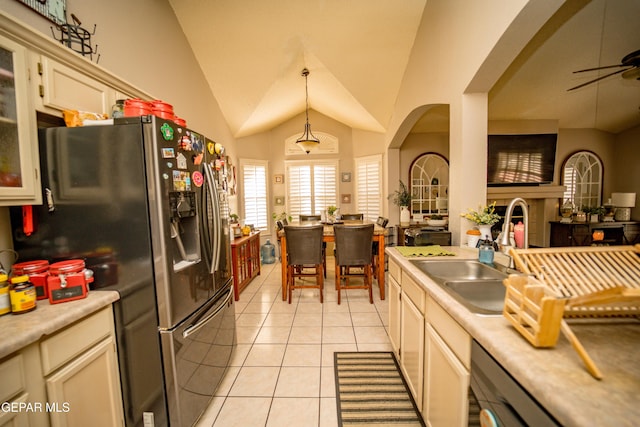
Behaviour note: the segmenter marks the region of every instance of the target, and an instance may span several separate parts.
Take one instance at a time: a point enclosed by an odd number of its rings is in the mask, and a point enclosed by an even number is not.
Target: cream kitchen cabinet
[[[422,413],[428,427],[448,427],[467,426],[468,418],[468,393],[470,377],[471,337],[442,307],[433,300],[429,300],[427,310],[429,314],[426,326],[426,344],[424,398]]]
[[[0,402],[3,406],[0,410],[0,427],[44,426],[48,425],[48,419],[45,409],[46,395],[40,360],[39,345],[34,343],[5,358],[0,361]],[[32,405],[30,407],[23,405]]]
[[[113,315],[110,306],[42,341],[40,345],[43,372],[45,379],[48,402],[52,409],[49,413],[52,426],[103,426],[107,427],[124,425],[123,410],[117,360]]]
[[[427,296],[426,292],[409,276],[400,270],[397,264],[390,260],[389,265],[390,288],[389,319],[389,331],[390,339],[404,377],[419,409],[422,407],[423,398],[424,364],[425,313]]]
[[[0,31],[0,206],[37,204],[42,202],[40,187],[39,164],[37,148],[32,142],[37,140],[35,117],[29,93],[28,53],[26,48],[12,39],[3,36]]]
[[[70,109],[110,115],[112,106],[115,102],[117,94],[116,90],[86,74],[78,71],[51,58],[41,55],[34,55],[32,61],[33,66],[40,78],[36,87],[37,92],[36,103],[36,108],[41,111],[60,116],[60,112],[66,109]]]

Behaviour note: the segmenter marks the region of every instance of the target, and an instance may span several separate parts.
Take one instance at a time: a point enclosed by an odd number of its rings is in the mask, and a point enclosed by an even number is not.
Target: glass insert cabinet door
[[[37,134],[35,126],[35,111],[30,107],[26,48],[10,39],[0,36],[0,205],[40,203],[38,172],[38,163],[36,150],[37,144]]]
[[[412,213],[423,214],[448,214],[448,199],[449,167],[447,159],[439,154],[435,153],[427,153],[421,155],[415,159],[410,169],[412,203],[411,208]]]

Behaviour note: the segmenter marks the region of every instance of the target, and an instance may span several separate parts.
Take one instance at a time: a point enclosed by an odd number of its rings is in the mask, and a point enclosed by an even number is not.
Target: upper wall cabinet
[[[38,101],[36,101],[36,109],[58,115],[61,110],[70,109],[110,115],[111,106],[115,103],[116,90],[104,84],[85,74],[79,72],[52,59],[44,56],[38,56],[37,70],[41,77],[41,83],[38,88]]]
[[[39,168],[37,149],[37,136],[35,120],[35,115],[29,94],[28,69],[28,61],[26,48],[7,38],[0,36],[0,206],[41,203]]]

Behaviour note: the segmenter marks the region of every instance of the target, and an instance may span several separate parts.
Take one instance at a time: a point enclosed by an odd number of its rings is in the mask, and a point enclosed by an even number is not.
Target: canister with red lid
[[[32,260],[34,261],[29,261],[13,264],[12,269],[12,276],[29,275],[29,281],[34,285],[36,292],[36,296],[38,300],[45,299],[49,297],[48,287],[47,283],[49,264],[48,260]]]
[[[65,302],[79,299],[86,298],[89,287],[89,283],[93,282],[93,275],[92,271],[85,268],[85,264],[83,260],[67,260],[54,263],[49,266],[49,276],[47,281],[49,293],[49,300],[51,304]]]

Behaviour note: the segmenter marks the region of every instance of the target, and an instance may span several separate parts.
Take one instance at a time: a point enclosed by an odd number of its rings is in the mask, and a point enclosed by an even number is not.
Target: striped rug
[[[412,398],[392,352],[335,352],[334,356],[338,417],[341,427],[358,426],[425,426]]]

